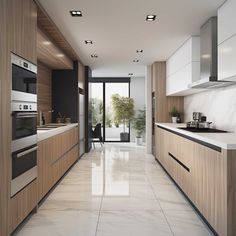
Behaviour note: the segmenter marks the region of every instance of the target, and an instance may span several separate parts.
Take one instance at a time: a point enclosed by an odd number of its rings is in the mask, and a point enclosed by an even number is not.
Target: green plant
[[[138,110],[139,114],[132,120],[132,127],[136,132],[136,136],[137,138],[141,138],[144,132],[145,132],[146,126],[146,110]]]
[[[180,114],[176,108],[175,105],[169,113],[171,116],[172,117],[179,117],[180,115]]]
[[[112,116],[110,107],[106,107],[106,118],[105,116],[106,121],[106,125],[110,128],[112,127]]]
[[[114,114],[113,114],[115,122],[118,123],[123,123],[124,131],[125,134],[125,128],[126,126],[130,121],[134,115],[134,102],[132,98],[120,96],[119,94],[115,94],[111,96],[112,102],[112,106]]]
[[[96,98],[92,98],[90,101],[89,105],[90,111],[90,113],[92,117],[92,125],[94,126],[99,123],[102,123],[103,117],[103,105],[102,100]]]

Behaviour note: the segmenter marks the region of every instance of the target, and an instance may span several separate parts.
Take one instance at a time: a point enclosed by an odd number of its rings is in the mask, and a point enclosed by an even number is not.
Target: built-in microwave
[[[12,71],[12,87],[11,100],[14,101],[22,101],[37,102],[37,80],[36,76],[37,70],[37,66],[30,62],[12,53],[11,55]]]

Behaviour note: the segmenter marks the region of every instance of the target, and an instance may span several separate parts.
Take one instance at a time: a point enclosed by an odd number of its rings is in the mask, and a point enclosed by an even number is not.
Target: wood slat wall
[[[51,37],[58,47],[62,49],[65,53],[68,56],[74,61],[79,60],[79,58],[75,51],[74,50],[67,41],[63,35],[59,30],[55,24],[48,15],[41,5],[38,0],[35,0],[35,1],[38,6],[38,20],[37,18],[38,25],[47,35]]]
[[[37,59],[43,63],[47,66],[52,69],[73,69],[73,61],[58,47],[55,44],[38,26],[37,35]]]
[[[175,106],[179,112],[183,114],[184,110],[184,102],[183,97],[167,97],[166,94],[166,62],[155,62],[152,66],[152,87],[154,87],[154,89],[156,100],[156,107],[155,122],[171,122],[171,117],[169,113],[174,105]],[[183,116],[182,114],[182,118],[183,120]]]
[[[50,111],[52,110],[52,103],[51,99],[52,95],[51,75],[52,71],[44,65],[42,63],[38,62],[37,73],[37,86],[38,91],[37,102],[38,113],[43,110],[46,122],[47,123],[51,123],[52,119],[52,115]]]

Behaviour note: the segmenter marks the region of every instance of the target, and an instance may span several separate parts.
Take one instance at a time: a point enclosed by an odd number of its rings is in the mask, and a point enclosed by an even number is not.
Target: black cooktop
[[[204,129],[202,128],[203,129],[197,128],[192,128],[182,127],[178,127],[178,129],[180,129],[192,132],[203,133],[227,133],[227,131],[215,129],[213,128]]]

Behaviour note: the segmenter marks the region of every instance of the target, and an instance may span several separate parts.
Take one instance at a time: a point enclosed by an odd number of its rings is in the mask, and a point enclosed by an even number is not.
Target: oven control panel
[[[12,111],[37,111],[37,103],[21,102],[14,102],[16,101],[12,102]]]

